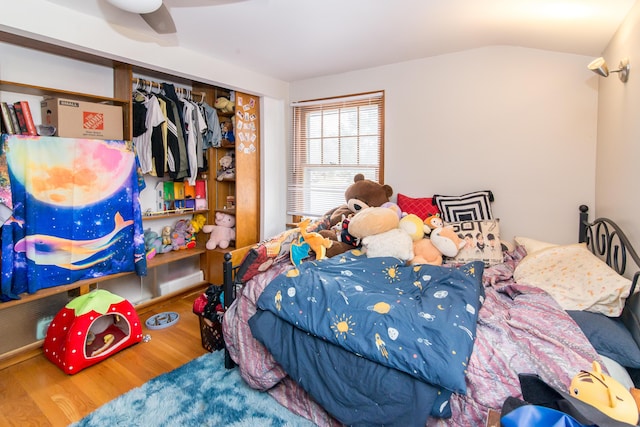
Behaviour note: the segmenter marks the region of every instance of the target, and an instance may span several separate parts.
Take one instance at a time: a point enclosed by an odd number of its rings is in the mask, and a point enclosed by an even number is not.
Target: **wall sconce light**
[[[628,80],[630,70],[630,66],[629,62],[627,58],[622,59],[619,64],[619,68],[615,70],[609,70],[606,62],[603,57],[599,57],[593,61],[588,65],[588,69],[601,76],[606,77],[611,73],[619,73],[619,77],[621,81],[626,83]]]

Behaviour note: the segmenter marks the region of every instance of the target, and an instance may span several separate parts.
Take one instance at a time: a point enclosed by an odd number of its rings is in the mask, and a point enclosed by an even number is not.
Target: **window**
[[[382,174],[384,138],[384,92],[377,92],[343,97],[293,103],[292,142],[289,162],[287,214],[294,216],[319,217],[331,209],[344,204],[344,191],[352,183],[355,175],[361,173],[368,179],[379,182]]]

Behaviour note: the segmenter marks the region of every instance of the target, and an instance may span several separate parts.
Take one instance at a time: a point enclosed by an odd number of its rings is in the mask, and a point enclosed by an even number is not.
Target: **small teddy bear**
[[[217,172],[217,180],[222,181],[226,179],[235,179],[235,171],[234,158],[232,154],[227,154],[220,158],[219,162],[220,168]]]
[[[206,233],[211,233],[205,247],[210,250],[216,249],[218,247],[224,249],[230,246],[231,241],[235,240],[236,233],[235,230],[235,216],[222,212],[216,212],[215,217],[215,225],[204,225],[201,230]]]

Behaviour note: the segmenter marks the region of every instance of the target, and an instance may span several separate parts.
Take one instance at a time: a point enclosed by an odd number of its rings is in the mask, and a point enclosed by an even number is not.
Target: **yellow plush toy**
[[[413,247],[414,257],[410,261],[411,265],[419,264],[442,265],[443,261],[443,256],[455,257],[462,246],[464,246],[464,241],[458,237],[451,226],[445,227],[441,218],[437,215],[429,217],[423,221],[414,214],[408,214],[400,220],[400,227],[410,234],[413,240]],[[425,238],[425,234],[430,235],[430,238]]]
[[[197,233],[201,231],[203,227],[206,223],[207,219],[203,214],[195,214],[191,220],[191,224],[193,229],[193,233]]]
[[[304,243],[308,244],[311,249],[315,252],[317,261],[326,257],[326,250],[332,246],[332,240],[324,237],[316,232],[307,232],[307,228],[310,223],[310,219],[306,219],[298,224]]]
[[[598,362],[594,361],[592,364],[592,372],[581,371],[572,379],[569,390],[570,394],[580,400],[593,406],[605,414],[614,419],[634,425],[638,422],[639,416],[638,407],[631,393],[621,384],[611,377],[602,373],[601,368]]]

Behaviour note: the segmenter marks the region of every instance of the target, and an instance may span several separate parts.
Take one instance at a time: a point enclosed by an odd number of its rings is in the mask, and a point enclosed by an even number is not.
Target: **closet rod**
[[[144,79],[136,78],[133,84],[135,88],[139,88],[139,85],[148,86],[152,88],[154,87],[160,89],[162,88],[162,84],[158,82],[153,81]],[[175,87],[177,95],[185,96],[190,99],[192,99],[192,90],[180,87]],[[204,102],[206,95],[204,91],[200,93],[201,98],[200,102]]]

